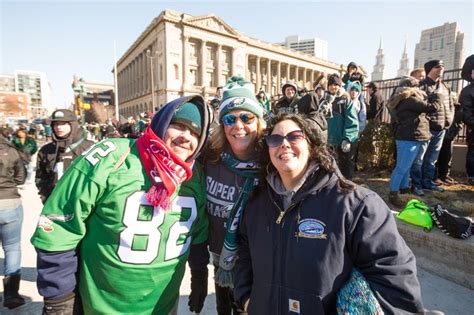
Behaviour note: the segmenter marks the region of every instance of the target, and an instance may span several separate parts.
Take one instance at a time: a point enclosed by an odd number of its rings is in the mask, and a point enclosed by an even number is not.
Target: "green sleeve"
[[[32,244],[37,248],[48,251],[62,251],[76,248],[79,243],[86,233],[86,220],[94,208],[96,201],[100,196],[103,191],[103,187],[94,181],[85,173],[79,168],[91,165],[81,165],[88,163],[86,159],[80,158],[74,168],[71,166],[58,183],[56,187],[48,199],[42,211],[37,228],[31,240]]]
[[[206,187],[205,176],[201,165],[197,162],[196,162],[193,169],[193,177],[190,181],[195,181],[196,193],[195,197],[197,205],[197,219],[196,226],[193,232],[193,239],[192,244],[199,244],[207,241],[208,235],[208,218],[206,210]]]

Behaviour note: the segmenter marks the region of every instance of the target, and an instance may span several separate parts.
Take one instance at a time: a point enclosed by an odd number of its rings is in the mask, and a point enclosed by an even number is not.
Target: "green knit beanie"
[[[253,84],[240,76],[233,76],[228,80],[226,85],[223,90],[223,97],[219,109],[219,120],[222,121],[222,117],[231,111],[237,109],[246,110],[253,113],[261,120],[263,119],[263,115],[264,111],[262,107],[259,103],[254,94]]]
[[[187,127],[196,134],[201,135],[202,127],[202,123],[201,112],[196,104],[190,102],[186,102],[177,108],[172,119],[171,118],[171,123],[178,123],[182,124]]]

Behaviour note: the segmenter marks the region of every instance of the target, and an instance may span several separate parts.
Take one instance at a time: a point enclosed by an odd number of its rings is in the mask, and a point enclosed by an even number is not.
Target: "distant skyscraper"
[[[406,39],[404,49],[400,62],[400,68],[399,68],[397,73],[397,77],[400,77],[409,75],[410,71],[409,66],[409,61],[408,56],[406,50]]]
[[[41,117],[45,115],[52,106],[51,99],[51,90],[46,74],[41,72],[32,71],[14,70],[15,84],[15,92],[21,92],[26,93],[30,96],[31,102],[31,110],[34,117]]]
[[[371,79],[372,81],[376,81],[383,80],[384,78],[384,69],[385,65],[384,64],[384,56],[382,43],[382,39],[380,39],[380,42],[378,51],[376,57],[376,63],[374,66],[374,70],[371,75]]]
[[[289,36],[285,38],[285,42],[280,44],[283,46],[306,53],[321,59],[328,60],[328,42],[324,40],[317,38],[305,39],[301,39],[296,35],[292,35],[294,36]]]
[[[464,34],[459,30],[456,22],[452,23],[446,23],[441,26],[436,27],[422,31],[419,43],[416,44],[415,52],[414,65],[415,68],[423,66],[427,61],[434,59],[442,59],[444,62],[447,70],[462,68],[463,58]]]

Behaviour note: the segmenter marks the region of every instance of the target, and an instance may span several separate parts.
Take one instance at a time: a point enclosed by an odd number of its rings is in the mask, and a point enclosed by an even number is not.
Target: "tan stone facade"
[[[269,94],[281,94],[280,89],[283,83],[290,79],[296,81],[300,87],[312,88],[313,82],[320,73],[342,73],[344,66],[324,60],[274,44],[268,43],[245,36],[228,25],[214,14],[196,17],[168,10],[157,16],[120,59],[117,64],[119,109],[122,115],[129,116],[145,111],[153,111],[151,84],[151,67],[153,72],[155,107],[160,107],[170,101],[184,95],[200,94],[208,98],[213,97],[217,86],[223,85],[231,75],[242,75],[254,83],[256,91],[261,87]],[[147,49],[151,52],[147,56]]]

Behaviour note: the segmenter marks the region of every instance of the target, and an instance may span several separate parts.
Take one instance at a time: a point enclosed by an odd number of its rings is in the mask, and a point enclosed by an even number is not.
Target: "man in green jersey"
[[[175,314],[180,286],[190,252],[196,257],[208,255],[206,249],[208,223],[205,211],[205,182],[201,167],[194,161],[207,139],[209,123],[209,111],[202,96],[186,96],[178,99],[164,106],[154,117],[151,124],[139,139],[107,139],[92,147],[75,160],[59,182],[43,208],[36,231],[32,238],[32,244],[37,248],[38,289],[44,300],[43,314]],[[207,293],[207,283],[201,284],[208,277],[204,259],[190,259],[192,279],[192,292],[189,303],[191,311],[200,311]]]

